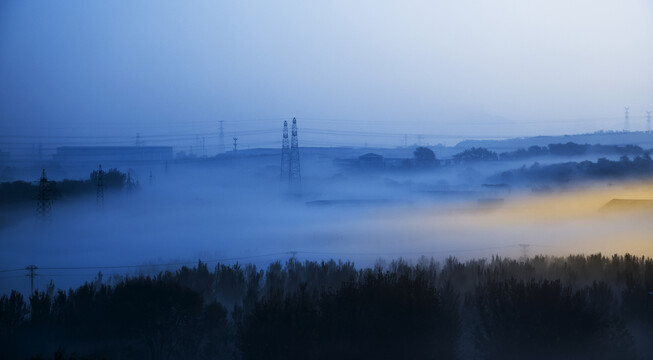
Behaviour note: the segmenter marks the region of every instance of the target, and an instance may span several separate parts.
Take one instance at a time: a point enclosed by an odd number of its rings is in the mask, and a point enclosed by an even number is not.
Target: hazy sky
[[[303,145],[341,145],[351,140],[362,144],[365,132],[398,134],[376,140],[394,146],[404,142],[403,134],[422,134],[455,137],[505,136],[619,130],[623,127],[623,105],[630,105],[631,130],[645,129],[645,110],[653,110],[653,1],[529,0],[388,1],[45,1],[3,0],[0,9],[0,149],[12,149],[17,141],[70,142],[65,136],[110,136],[159,135],[159,142],[205,135],[213,147],[218,120],[224,120],[227,136],[237,134],[252,146],[278,146],[281,120],[297,116],[304,131]],[[352,131],[357,133],[335,135],[322,130]],[[41,136],[37,140],[15,136]]]

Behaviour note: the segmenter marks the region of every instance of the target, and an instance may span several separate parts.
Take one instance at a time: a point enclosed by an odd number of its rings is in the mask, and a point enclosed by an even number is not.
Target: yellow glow
[[[602,211],[603,206],[613,199],[653,199],[653,183],[623,183],[616,185],[545,194],[514,195],[506,198],[503,206],[487,209],[480,209],[471,204],[463,209],[452,206],[432,206],[385,213],[375,219],[380,239],[386,238],[401,239],[407,245],[422,249],[467,249],[516,246],[516,244],[531,244],[530,254],[566,255],[572,253],[629,253],[653,257],[653,221],[648,220],[653,216],[653,211],[634,209],[630,211]],[[514,256],[521,250],[513,248],[510,253],[491,251],[499,255]]]

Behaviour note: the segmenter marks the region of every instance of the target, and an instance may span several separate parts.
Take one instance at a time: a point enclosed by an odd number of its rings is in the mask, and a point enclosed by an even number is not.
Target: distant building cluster
[[[58,147],[53,157],[54,160],[61,163],[109,163],[113,162],[124,163],[133,163],[150,162],[171,161],[173,158],[173,148],[170,146],[68,146],[64,147]]]
[[[406,169],[437,166],[441,164],[440,160],[435,159],[435,157],[425,159],[418,156],[413,158],[388,158],[376,153],[367,153],[355,158],[338,158],[333,160],[334,165],[345,170],[357,170],[366,172],[373,171],[377,171],[387,169]]]

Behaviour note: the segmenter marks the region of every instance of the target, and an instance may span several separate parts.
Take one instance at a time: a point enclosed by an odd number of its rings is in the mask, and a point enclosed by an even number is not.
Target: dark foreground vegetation
[[[242,359],[451,359],[455,358],[508,359],[626,359],[649,358],[653,352],[653,260],[628,255],[608,257],[597,255],[564,258],[536,257],[521,261],[497,258],[461,263],[452,258],[441,264],[423,259],[412,265],[400,260],[386,266],[359,270],[350,263],[289,261],[284,265],[274,262],[264,272],[251,265],[219,265],[210,271],[206,264],[148,277],[139,276],[114,279],[110,285],[97,280],[68,291],[54,291],[54,287],[34,293],[27,299],[17,292],[0,297],[0,358],[5,359]]]

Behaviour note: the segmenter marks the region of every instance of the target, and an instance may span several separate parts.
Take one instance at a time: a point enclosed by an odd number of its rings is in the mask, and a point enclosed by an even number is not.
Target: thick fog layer
[[[653,256],[648,239],[653,226],[647,219],[650,213],[615,212],[603,207],[612,199],[647,198],[653,191],[649,186],[628,183],[604,184],[585,188],[580,186],[562,192],[534,193],[529,188],[493,189],[479,186],[483,178],[499,170],[482,165],[451,167],[433,171],[370,173],[341,173],[327,161],[320,161],[318,156],[304,155],[302,185],[291,187],[279,178],[278,155],[265,157],[233,158],[195,163],[181,163],[151,170],[132,170],[141,188],[130,193],[124,190],[104,193],[104,207],[97,207],[95,194],[54,202],[52,219],[45,223],[38,221],[33,208],[18,210],[20,220],[0,230],[0,261],[3,269],[20,269],[32,264],[38,266],[35,286],[42,287],[51,280],[58,286],[67,287],[93,278],[100,270],[105,276],[116,274],[150,273],[202,260],[211,262],[266,264],[291,257],[315,260],[332,258],[352,261],[361,266],[400,257],[416,260],[422,256],[443,260],[451,255],[462,259],[495,255],[517,257],[541,254],[563,255],[571,253],[630,253]],[[12,288],[26,290],[30,281],[21,271],[0,275],[0,287],[4,293]],[[152,267],[119,268],[123,266],[148,264]]]

